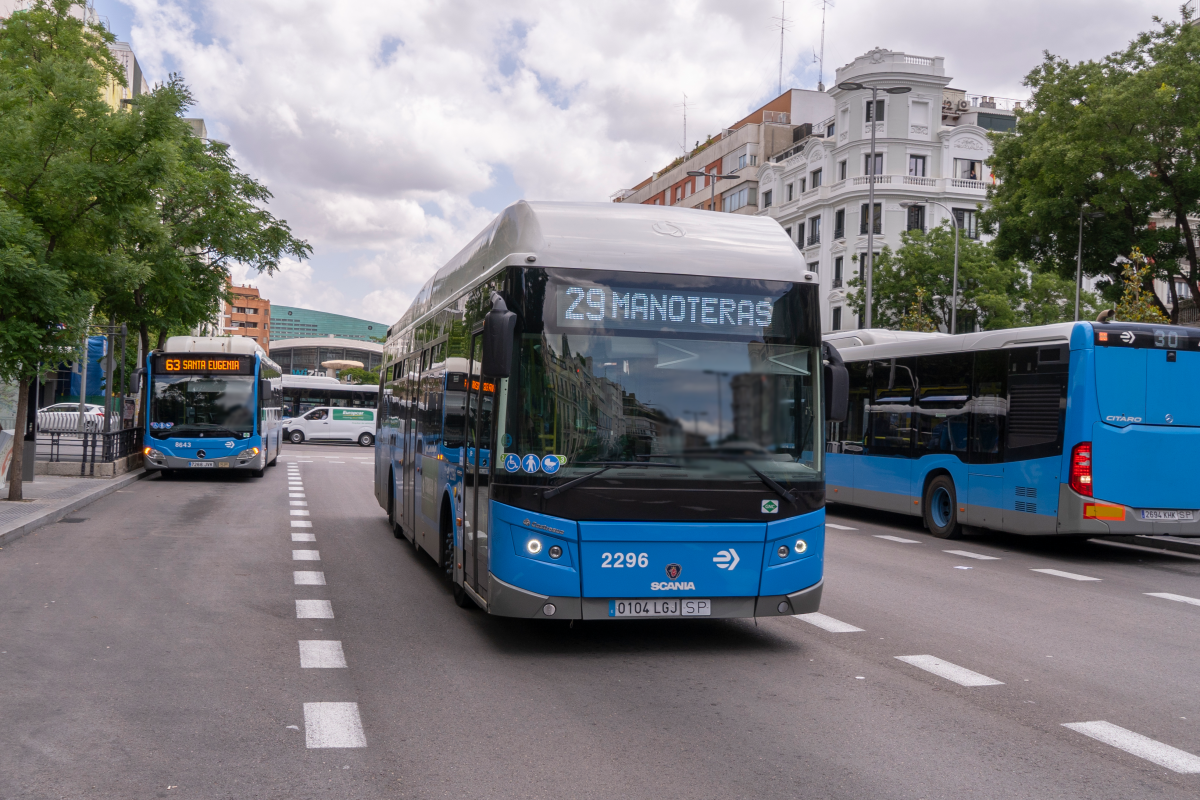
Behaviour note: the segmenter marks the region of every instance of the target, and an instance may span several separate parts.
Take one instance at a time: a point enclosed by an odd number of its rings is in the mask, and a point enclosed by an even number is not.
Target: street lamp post
[[[872,93],[870,109],[871,125],[871,140],[868,175],[869,182],[868,217],[868,245],[864,268],[866,292],[865,327],[870,328],[873,321],[872,305],[873,301],[873,244],[875,215],[874,208],[874,187],[876,180],[876,143],[877,103],[878,85],[867,86],[858,82],[843,82],[838,84],[838,88],[849,91],[855,91],[870,88]],[[913,88],[905,86],[893,86],[883,90],[888,94],[902,94],[910,92]]]
[[[939,201],[931,200],[924,200],[928,203],[939,206],[947,211],[955,231],[955,242],[952,289],[952,300],[950,330],[951,335],[957,333],[957,325],[956,321],[958,286],[959,258],[959,225],[952,209]],[[903,201],[898,204],[903,208],[907,209],[920,203],[913,201]]]
[[[708,177],[712,178],[711,185],[712,189],[711,200],[711,210],[715,211],[715,185],[717,180],[724,179],[733,179],[739,176],[735,174],[725,175],[721,175],[714,173],[709,173],[702,171],[688,171],[685,175],[695,177]]]
[[[1090,208],[1089,203],[1084,203],[1080,209],[1078,242],[1077,261],[1077,271],[1075,292],[1074,315],[1074,321],[1079,321],[1080,315],[1080,302],[1082,275],[1082,244],[1083,222],[1085,214],[1085,209]],[[1086,214],[1089,219],[1097,219],[1105,216],[1104,212],[1092,212]]]

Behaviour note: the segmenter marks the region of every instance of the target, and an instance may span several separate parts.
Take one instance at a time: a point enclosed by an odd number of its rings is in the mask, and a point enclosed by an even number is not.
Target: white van
[[[294,444],[299,444],[307,440],[317,441],[324,440],[357,441],[360,446],[368,447],[373,445],[375,437],[375,409],[365,408],[317,407],[300,416],[286,421],[288,440]]]

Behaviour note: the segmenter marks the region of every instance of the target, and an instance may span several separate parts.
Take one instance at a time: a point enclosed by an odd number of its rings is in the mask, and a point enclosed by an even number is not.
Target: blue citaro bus
[[[1021,534],[1090,536],[1142,534],[1200,536],[1200,494],[1193,471],[1186,469],[1200,445],[1200,329],[1166,325],[1079,322],[953,336],[868,330],[830,334],[824,338],[839,349],[849,371],[849,411],[845,423],[829,425],[827,500],[921,516],[932,535],[951,539],[975,527]]]
[[[458,603],[506,616],[564,619],[773,616],[817,611],[823,576],[826,393],[845,395],[844,368],[822,358],[816,281],[784,232],[771,219],[638,205],[519,202],[510,207],[431,279],[389,333],[384,353],[376,444],[376,492],[397,537],[405,536],[445,568]]]
[[[144,462],[147,470],[159,470],[167,477],[177,472],[219,469],[248,470],[260,478],[266,465],[275,465],[282,446],[282,376],[279,368],[256,342],[244,337],[169,337],[162,351],[151,353],[147,360],[147,410],[144,437]]]

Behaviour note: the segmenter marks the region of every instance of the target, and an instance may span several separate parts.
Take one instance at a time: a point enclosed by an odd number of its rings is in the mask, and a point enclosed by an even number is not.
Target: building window
[[[762,193],[762,207],[767,208],[771,206],[772,202],[773,190],[768,190]]]
[[[861,205],[860,216],[860,235],[867,235],[868,205],[865,203]],[[877,202],[874,206],[874,234],[881,234],[881,204]]]
[[[790,227],[785,227],[785,232],[790,240],[792,237],[792,228]]]
[[[797,225],[797,229],[798,235],[795,241],[798,248],[804,246],[805,230],[805,223],[800,221]]]
[[[814,274],[819,274],[819,262],[808,262],[807,267],[808,271]]]
[[[834,259],[834,262],[832,284],[831,288],[841,288],[843,284],[843,278],[844,256],[839,256]]]
[[[914,230],[925,231],[925,206],[921,205],[908,206],[907,213],[907,230],[912,231]]]
[[[835,135],[835,124],[831,123],[827,125],[826,132],[826,138],[833,138]]]
[[[794,184],[790,183],[786,185],[786,200],[789,202],[793,200],[793,196]]]
[[[810,217],[808,222],[809,232],[809,236],[807,242],[808,246],[820,243],[820,230],[821,216]]]
[[[807,181],[806,177],[799,180],[799,191],[802,195],[806,191]]]
[[[722,199],[722,211],[727,212],[733,212],[749,205],[753,205],[757,203],[756,190],[752,187],[744,187],[725,195]]]
[[[916,177],[926,177],[926,157],[922,155],[909,155],[909,164],[908,175]]]
[[[840,209],[835,211],[834,234],[834,239],[837,240],[845,238],[845,209]]]
[[[979,239],[979,233],[977,223],[977,212],[973,209],[954,209],[954,214],[962,235],[971,239]]]
[[[864,155],[864,175],[874,174],[878,175],[883,173],[883,153],[875,153],[875,168],[873,172],[871,169],[871,155],[869,154]]]
[[[869,99],[866,103],[866,122],[870,123],[874,121],[879,121],[881,122],[885,120],[885,100],[879,99],[874,102],[874,112],[873,114],[872,103]]]
[[[838,180],[845,180],[847,177],[847,160],[841,160],[838,165]]]
[[[842,318],[842,306],[832,308],[831,329],[835,331],[841,330]]]
[[[745,154],[738,156],[737,167],[739,169],[749,166],[753,166],[757,165],[757,155]]]
[[[958,179],[969,180],[982,180],[982,161],[967,159],[955,159],[953,177]]]
[[[811,188],[815,189],[821,186],[822,176],[822,169],[817,169],[810,172],[811,182]]]

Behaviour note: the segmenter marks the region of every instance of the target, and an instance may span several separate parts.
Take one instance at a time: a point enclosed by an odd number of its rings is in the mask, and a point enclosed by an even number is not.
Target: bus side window
[[[1007,414],[1007,425],[1005,441],[1006,460],[1021,460],[1061,455],[1066,404],[1068,362],[1048,363],[1040,362],[1038,348],[1023,348],[1009,351]]]
[[[916,402],[915,392],[914,357],[871,361],[871,370],[873,374],[873,390],[870,408],[867,446],[871,455],[910,456],[913,434],[912,410]]]
[[[986,351],[975,353],[972,384],[971,431],[969,447],[969,462],[979,464],[1003,462],[1002,445],[1004,435],[1007,409],[1006,385],[1008,354],[1003,351]]]
[[[849,400],[847,420],[843,423],[835,423],[841,430],[841,452],[849,454],[863,454],[865,445],[865,438],[868,422],[868,410],[870,395],[870,381],[868,377],[868,362],[863,362],[847,363],[849,378]]]
[[[971,355],[959,353],[917,357],[917,372],[918,400],[916,412],[916,454],[943,452],[966,453],[968,442],[968,420],[967,405],[970,393]]]

